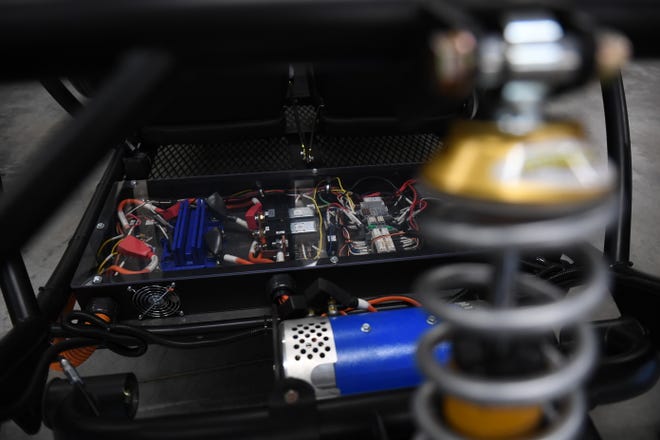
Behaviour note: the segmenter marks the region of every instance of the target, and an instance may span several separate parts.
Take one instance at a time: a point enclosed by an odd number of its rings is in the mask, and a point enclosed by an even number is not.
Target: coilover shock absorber
[[[421,429],[433,438],[458,438],[457,433],[473,438],[506,438],[529,434],[545,425],[544,438],[571,438],[579,431],[586,407],[581,388],[596,360],[597,351],[594,338],[588,326],[581,322],[597,305],[607,290],[606,273],[598,254],[586,245],[576,245],[604,225],[612,211],[611,177],[606,160],[599,164],[581,140],[574,124],[546,124],[525,135],[502,133],[493,123],[465,122],[453,132],[445,151],[428,164],[423,173],[426,189],[445,202],[435,206],[423,226],[427,238],[464,248],[480,249],[495,256],[495,263],[463,263],[439,267],[419,279],[417,290],[424,295],[423,305],[444,322],[424,335],[418,349],[418,364],[429,380],[419,390],[415,399],[415,413]],[[517,270],[518,258],[522,252],[563,249],[572,248],[571,256],[585,262],[589,269],[583,288],[569,296],[549,282]],[[490,306],[467,312],[441,300],[439,290],[473,286],[491,291]],[[562,326],[575,327],[577,342],[570,354],[561,354],[547,336]],[[453,367],[441,366],[434,358],[434,349],[441,341],[451,340],[455,346]],[[444,393],[443,418],[436,417],[433,403],[436,390]],[[501,179],[496,170],[514,169],[519,173],[511,180]],[[543,407],[559,400],[555,415],[543,414]]]
[[[469,438],[488,439],[528,438],[571,439],[579,434],[587,406],[582,388],[597,359],[597,345],[589,325],[583,322],[607,292],[606,270],[598,252],[582,242],[604,227],[613,214],[612,188],[615,180],[605,155],[587,145],[581,125],[571,122],[544,122],[540,108],[553,77],[547,73],[566,64],[548,65],[546,75],[534,75],[535,64],[510,68],[530,75],[502,84],[502,106],[493,114],[495,122],[473,121],[460,122],[452,129],[443,149],[424,167],[420,181],[429,197],[435,200],[420,222],[427,240],[461,249],[481,250],[480,254],[492,256],[487,262],[458,263],[433,269],[418,280],[416,290],[422,293],[425,308],[439,317],[442,324],[425,333],[418,346],[417,361],[427,380],[414,395],[413,410],[422,438],[445,439]],[[550,17],[526,16],[505,22],[505,62],[524,64],[529,58],[512,56],[549,44],[559,53],[567,47],[559,24]],[[551,283],[518,270],[519,257],[526,252],[562,251],[585,266],[587,274],[581,289],[569,295]],[[490,292],[489,306],[467,312],[442,300],[440,290],[471,287]],[[576,342],[568,353],[558,350],[553,332],[564,326],[574,330]],[[453,361],[443,366],[433,358],[437,345],[450,340],[453,348]],[[557,38],[540,43],[532,30],[541,25],[557,27]],[[564,54],[566,61],[575,57]]]

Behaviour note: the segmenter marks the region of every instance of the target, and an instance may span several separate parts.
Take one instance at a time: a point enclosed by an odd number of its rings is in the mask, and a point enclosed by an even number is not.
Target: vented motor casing
[[[406,308],[394,310],[334,317],[311,317],[281,322],[280,329],[284,376],[308,381],[314,388],[317,398],[322,398],[418,386],[422,379],[415,362],[415,353],[420,337],[438,321],[420,308]],[[446,362],[449,357],[449,344],[441,344],[436,351],[439,362]]]

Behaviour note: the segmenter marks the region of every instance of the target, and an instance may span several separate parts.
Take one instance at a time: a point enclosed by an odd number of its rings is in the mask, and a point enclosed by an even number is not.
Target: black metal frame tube
[[[82,104],[66,86],[62,80],[58,78],[47,78],[40,81],[43,86],[46,90],[56,101],[61,106],[70,114],[73,115],[82,108]]]
[[[19,77],[32,73],[65,75],[73,71],[84,72],[105,67],[110,59],[134,47],[158,48],[185,60],[186,65],[227,64],[229,60],[252,63],[276,59],[317,59],[324,56],[345,57],[350,53],[354,57],[377,51],[384,55],[404,46],[405,34],[413,35],[420,24],[421,3],[402,0],[313,0],[304,2],[248,0],[238,2],[195,0],[183,2],[158,0],[95,2],[80,0],[63,0],[55,7],[47,1],[34,1],[0,6],[0,40],[8,42],[0,48],[0,58],[12,61],[4,65],[0,77]]]
[[[32,0],[28,2],[12,2],[0,5],[0,40],[6,43],[0,48],[0,58],[9,61],[3,64],[2,76],[18,76],[36,72],[42,75],[48,70],[62,74],[80,68],[101,67],[114,56],[132,47],[158,47],[186,57],[186,62],[199,64],[222,60],[251,60],[277,57],[306,60],[327,56],[362,55],[366,49],[386,54],[399,45],[405,29],[419,28],[420,16],[433,14],[431,5],[439,2],[416,2],[405,0],[351,0],[266,1],[260,0],[224,1],[190,0],[184,2],[161,0],[94,2],[83,0],[63,0],[54,5],[49,0]],[[660,7],[655,0],[576,0],[570,5],[604,26],[623,30],[631,39],[637,56],[659,54],[659,48],[652,43],[658,39]],[[459,7],[468,13],[491,19],[497,11],[518,4],[511,0],[462,2],[450,0],[436,8]]]
[[[27,319],[33,316],[38,316],[40,312],[37,300],[34,294],[29,276],[22,257],[20,253],[15,251],[11,254],[4,257],[0,264],[0,285],[10,318],[14,325]]]
[[[79,436],[103,439],[185,439],[235,438],[270,439],[310,438],[308,432],[304,432],[304,420],[292,424],[290,419],[281,419],[271,416],[272,408],[264,407],[243,408],[229,411],[171,415],[133,420],[113,420],[88,416],[75,408],[73,400],[68,399],[61,402],[58,411],[50,422],[54,432],[63,434],[75,432]],[[396,390],[390,392],[347,397],[340,399],[330,399],[317,402],[314,413],[318,415],[317,438],[329,439],[362,438],[372,438],[376,413],[393,432],[409,435],[414,429],[409,410],[410,390]],[[295,412],[295,406],[290,409]]]
[[[39,308],[23,258],[20,252],[15,251],[2,255],[0,262],[0,290],[2,290],[3,296],[12,324],[15,325],[26,320],[31,317],[39,315]],[[2,181],[0,178],[0,193],[2,190]]]
[[[70,295],[69,285],[91,235],[101,211],[115,181],[121,176],[125,149],[122,145],[118,145],[113,151],[103,175],[98,183],[95,191],[69,243],[46,285],[39,291],[38,302],[41,311],[46,318],[51,321],[57,318],[64,307]]]
[[[112,146],[119,142],[142,122],[145,107],[171,70],[171,61],[169,55],[150,52],[135,52],[125,57],[117,71],[77,118],[48,144],[25,162],[31,164],[22,180],[4,194],[0,201],[0,230],[4,232],[1,248],[3,254],[19,249],[39,228],[71,191],[75,188]],[[26,211],[27,205],[31,211]]]
[[[617,169],[619,178],[617,190],[617,212],[615,221],[606,232],[604,247],[604,252],[610,263],[629,263],[630,257],[631,224],[632,206],[632,158],[630,134],[626,101],[622,77],[620,73],[613,79],[601,83],[607,138],[607,148],[609,157]]]

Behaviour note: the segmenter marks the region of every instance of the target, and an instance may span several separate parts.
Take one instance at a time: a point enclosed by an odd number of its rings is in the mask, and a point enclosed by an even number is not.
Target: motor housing
[[[422,379],[415,360],[415,352],[419,337],[439,321],[420,307],[409,308],[333,317],[310,317],[283,321],[280,325],[281,346],[283,369],[285,377],[305,380],[314,387],[317,398],[325,398],[418,386]],[[441,344],[436,351],[438,361],[445,363],[450,355],[449,344]]]

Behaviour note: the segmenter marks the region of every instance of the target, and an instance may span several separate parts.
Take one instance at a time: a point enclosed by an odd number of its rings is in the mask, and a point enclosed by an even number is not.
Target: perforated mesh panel
[[[283,138],[258,139],[210,144],[172,144],[158,147],[150,175],[150,179],[157,179],[235,173],[302,169],[308,166],[295,154],[299,151],[298,136],[291,136],[291,145]],[[439,137],[433,134],[422,134],[418,135],[400,135],[365,137],[316,136],[313,148],[313,154],[318,162],[312,166],[334,167],[420,163],[426,161],[441,145]]]
[[[318,155],[325,166],[334,167],[356,165],[371,165],[417,163],[426,161],[441,145],[440,138],[433,134],[423,134],[419,135],[400,135],[369,137],[319,137],[314,150],[314,154]]]
[[[295,107],[291,106],[285,107],[286,127],[287,133],[297,133],[298,130],[295,118],[295,112],[297,107],[298,116],[301,128],[302,128],[303,132],[310,132],[315,123],[316,117],[316,110],[314,106],[310,105],[299,105]]]
[[[328,318],[316,317],[310,317],[294,320],[286,320],[281,322],[279,332],[281,338],[282,366],[286,377],[300,379],[314,385],[317,397],[329,396],[334,393],[333,389],[319,389],[315,387],[320,384],[312,379],[316,370],[317,378],[320,372],[316,368],[337,362],[337,353],[332,326]],[[334,382],[334,369],[331,368],[325,372],[329,373],[328,382]]]
[[[312,321],[307,322],[301,322],[293,327],[291,336],[293,347],[295,353],[294,358],[295,361],[300,361],[306,358],[311,360],[315,358],[324,359],[334,349],[329,342],[330,338],[328,333],[330,326],[326,320]]]
[[[176,144],[160,146],[157,151],[150,175],[150,179],[156,179],[241,172],[274,171],[294,168],[286,141],[283,137],[242,141],[227,142],[220,144]]]

